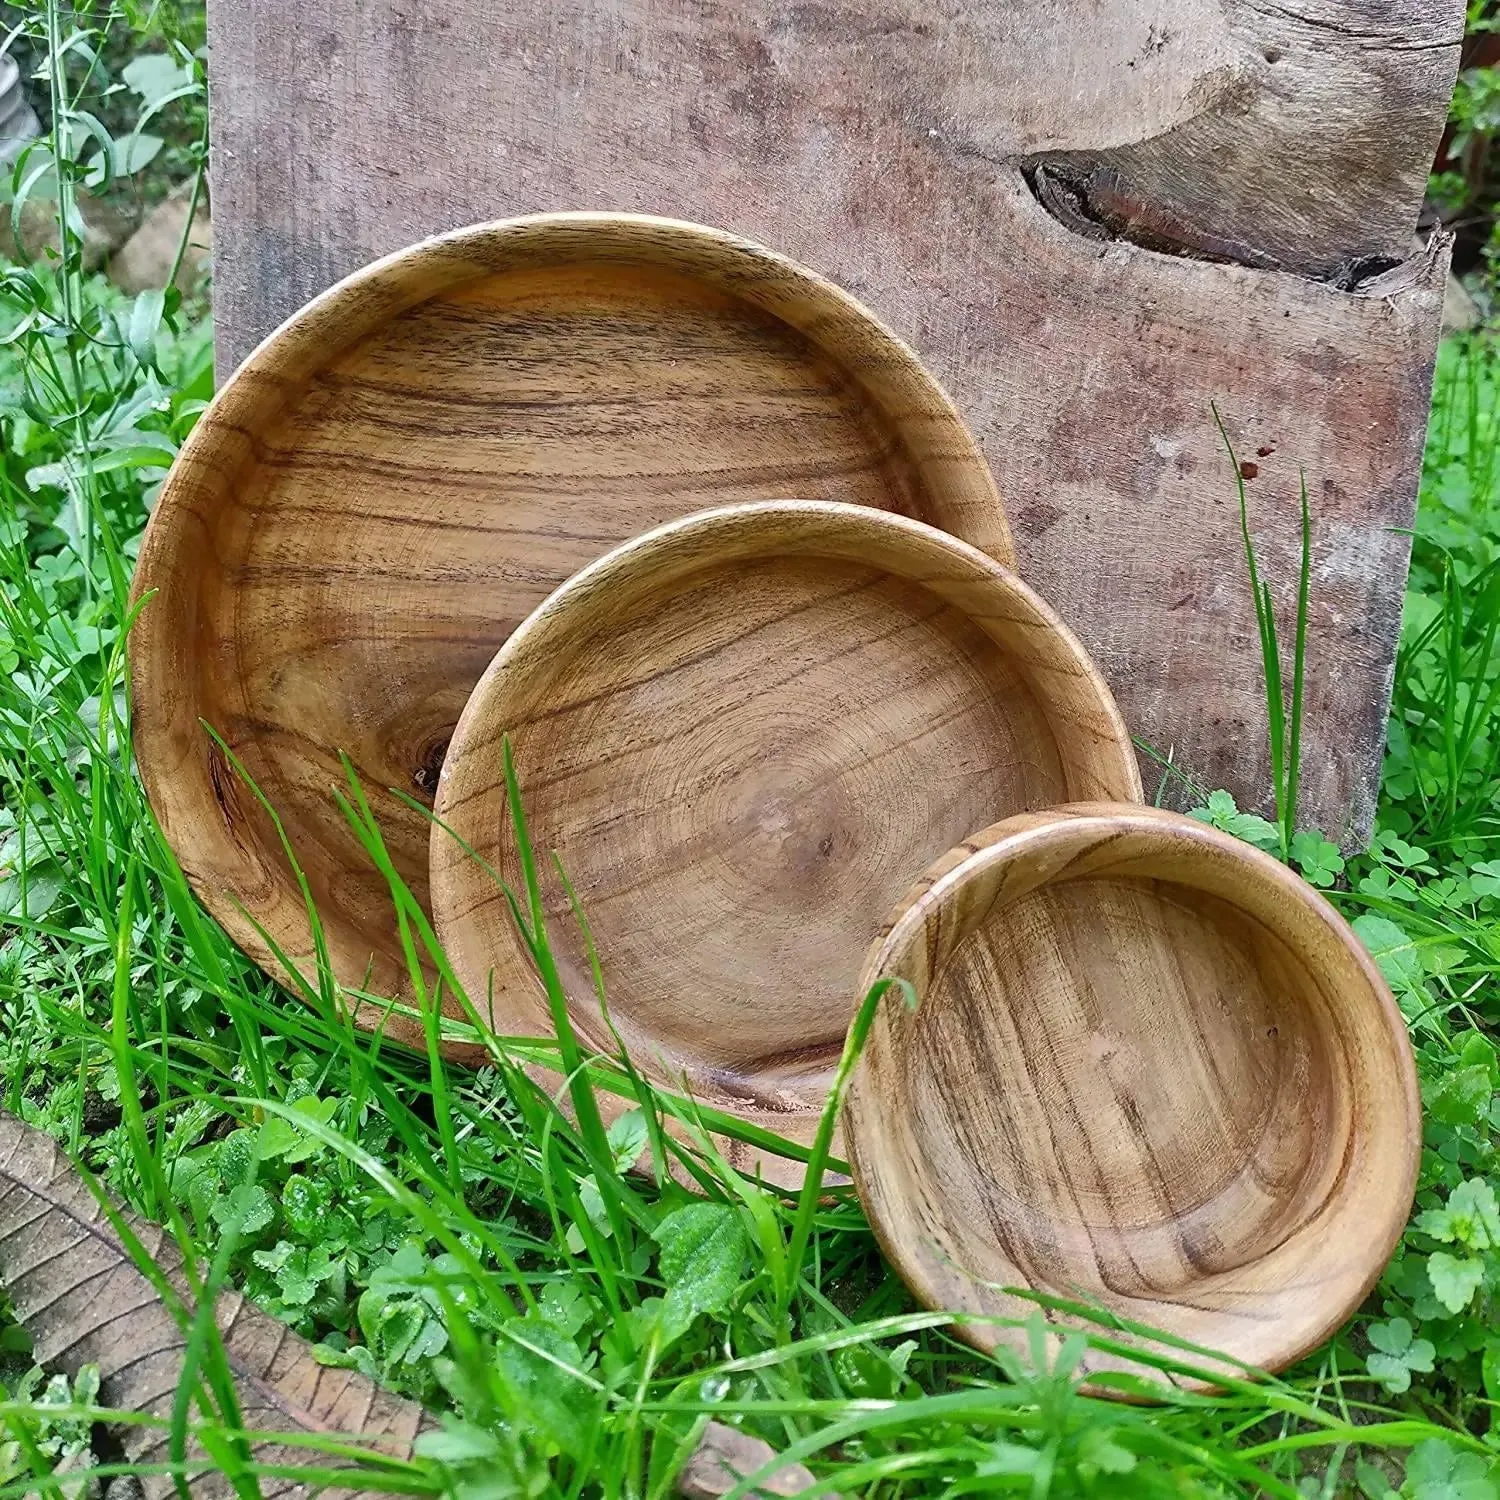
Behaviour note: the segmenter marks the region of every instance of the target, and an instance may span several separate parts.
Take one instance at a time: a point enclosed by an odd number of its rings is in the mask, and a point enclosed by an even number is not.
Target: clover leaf
[[[1328,887],[1344,872],[1345,863],[1337,846],[1320,834],[1309,830],[1303,830],[1294,835],[1290,848],[1291,858],[1307,881],[1315,886]]]
[[[1395,1395],[1410,1389],[1412,1372],[1427,1373],[1434,1369],[1434,1346],[1430,1341],[1413,1337],[1413,1330],[1409,1321],[1401,1316],[1384,1323],[1373,1323],[1367,1330],[1367,1336],[1375,1351],[1366,1360],[1370,1375]]]

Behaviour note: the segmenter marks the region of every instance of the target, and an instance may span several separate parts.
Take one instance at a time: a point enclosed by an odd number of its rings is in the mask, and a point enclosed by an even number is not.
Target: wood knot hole
[[[434,798],[449,742],[446,737],[430,746],[420,762],[411,772],[411,780],[426,801],[431,802]]]

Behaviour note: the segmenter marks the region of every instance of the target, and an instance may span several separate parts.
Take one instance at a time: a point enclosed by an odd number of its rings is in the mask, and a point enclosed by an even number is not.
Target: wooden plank
[[[1295,596],[1299,471],[1306,470],[1313,508],[1314,566],[1303,793],[1307,819],[1356,842],[1373,816],[1420,453],[1447,253],[1442,243],[1416,248],[1412,229],[1458,61],[1462,0],[1034,0],[1002,6],[967,0],[325,0],[211,0],[217,301],[223,369],[306,298],[371,257],[464,221],[567,207],[653,212],[717,224],[790,253],[858,294],[923,355],[976,430],[1009,505],[1022,567],[1094,651],[1136,733],[1200,780],[1264,808],[1268,774],[1258,649],[1231,477],[1210,416],[1214,400],[1255,475],[1247,486],[1264,568],[1283,607]]]

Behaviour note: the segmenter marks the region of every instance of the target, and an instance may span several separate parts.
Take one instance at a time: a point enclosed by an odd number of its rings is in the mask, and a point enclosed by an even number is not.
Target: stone
[[[1442,314],[1442,329],[1445,334],[1470,331],[1479,326],[1483,320],[1481,310],[1473,295],[1457,276],[1450,274],[1446,283]]]
[[[107,269],[110,280],[123,291],[131,293],[165,288],[189,219],[190,194],[181,189],[155,207],[140,226],[114,254]],[[206,199],[195,211],[186,251],[175,283],[184,296],[201,288],[208,276],[211,264],[211,221]]]

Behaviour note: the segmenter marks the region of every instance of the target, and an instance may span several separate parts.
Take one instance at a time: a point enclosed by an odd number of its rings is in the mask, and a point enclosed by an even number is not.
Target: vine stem
[[[204,126],[199,145],[199,157],[188,202],[187,216],[166,281],[167,290],[175,286],[189,247],[196,215],[201,201],[203,187],[205,182],[208,157],[208,116],[206,110]]]

